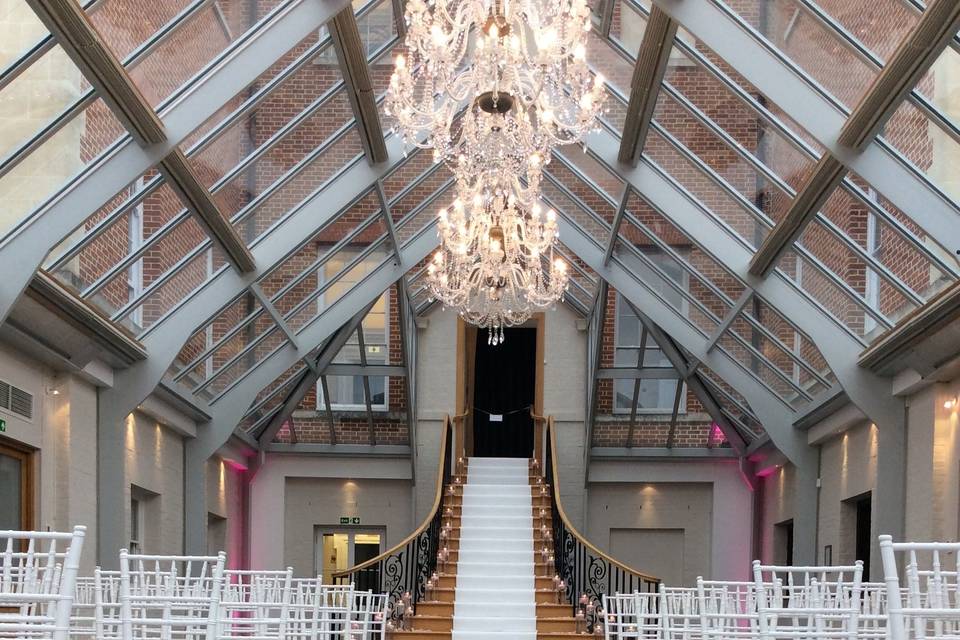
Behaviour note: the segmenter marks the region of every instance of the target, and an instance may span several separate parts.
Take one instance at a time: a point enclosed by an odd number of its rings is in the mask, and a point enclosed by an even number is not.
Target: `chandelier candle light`
[[[441,210],[439,225],[441,248],[429,266],[431,293],[445,305],[456,309],[467,321],[489,330],[489,344],[503,343],[503,327],[524,323],[534,312],[560,300],[568,282],[565,262],[553,259],[558,230],[553,210],[544,217],[539,202],[542,171],[556,146],[580,142],[596,124],[605,94],[603,78],[592,74],[586,62],[586,42],[592,21],[586,0],[408,0],[406,12],[408,58],[398,56],[386,100],[386,111],[396,122],[395,127],[408,145],[433,150],[434,162],[444,162],[453,172],[459,197],[449,209]]]

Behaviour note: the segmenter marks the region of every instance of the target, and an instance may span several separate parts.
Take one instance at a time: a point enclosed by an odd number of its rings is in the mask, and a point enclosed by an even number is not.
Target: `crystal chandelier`
[[[554,258],[554,247],[557,236],[556,214],[550,209],[544,218],[541,207],[535,203],[529,210],[519,206],[513,193],[504,188],[476,192],[466,205],[459,197],[449,209],[441,210],[439,216],[440,248],[428,266],[429,284],[432,295],[446,306],[456,308],[466,321],[488,330],[488,344],[501,344],[504,339],[504,327],[524,323],[536,311],[562,299],[568,280],[565,261]]]
[[[585,60],[586,42],[591,25],[590,8],[585,0],[408,0],[406,11],[406,47],[410,58],[398,56],[386,100],[386,112],[396,121],[396,128],[407,144],[433,150],[435,162],[445,161],[453,171],[461,194],[478,192],[496,185],[508,185],[520,204],[531,208],[538,197],[542,170],[555,146],[581,142],[601,112],[604,90],[602,77],[592,75]]]

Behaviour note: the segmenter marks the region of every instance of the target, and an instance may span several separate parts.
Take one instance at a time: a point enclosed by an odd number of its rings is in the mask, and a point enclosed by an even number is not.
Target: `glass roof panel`
[[[904,225],[880,207],[878,194],[872,189],[867,190],[864,198],[856,187],[844,185],[833,193],[821,209],[821,214],[815,224],[827,233],[846,239],[847,247],[841,250],[833,239],[817,247],[830,252],[832,246],[837,257],[844,254],[848,256],[843,264],[833,264],[834,271],[850,282],[861,280],[866,273],[866,280],[861,289],[866,301],[881,313],[895,321],[910,310],[931,297],[955,280],[954,274],[941,266],[925,249],[924,245],[911,231],[920,231],[915,224]],[[804,245],[809,249],[811,244],[805,240]],[[940,247],[939,254],[946,255]]]
[[[127,305],[116,312],[110,319],[125,325],[140,336],[171,311],[221,269],[227,266],[226,258],[218,247],[214,245],[200,248],[188,254],[180,263],[154,279]]]
[[[267,417],[272,415],[283,403],[307,368],[302,362],[298,361],[256,395],[250,407],[237,427],[244,431],[251,432],[262,426]]]
[[[6,74],[9,67],[15,64],[29,51],[35,49],[38,44],[49,36],[49,32],[25,0],[10,0],[4,3],[4,9],[0,17],[0,31],[4,36],[0,41],[0,79]]]
[[[779,272],[799,286],[804,292],[851,332],[867,341],[876,337],[888,326],[882,319],[868,313],[858,294],[846,283],[825,272],[808,257],[791,249],[784,252],[777,264]]]
[[[345,130],[322,142],[288,171],[267,187],[234,219],[234,226],[249,243],[253,242],[286,216],[290,211],[318,193],[334,178],[360,158],[364,152],[356,127],[352,124]]]
[[[762,105],[756,102],[756,90],[747,98],[730,86],[727,76],[723,82],[716,74],[721,73],[720,69],[710,64],[706,52],[697,50],[684,43],[685,46],[674,46],[671,56],[672,63],[668,68],[661,94],[663,100],[670,98],[671,107],[670,114],[685,113],[686,121],[699,120],[695,129],[720,128],[727,146],[748,154],[796,191],[806,182],[822,152],[821,146],[809,144],[810,135],[791,121],[784,119],[781,110],[764,98]],[[677,131],[677,127],[668,122],[661,116],[659,120],[672,131]],[[704,150],[709,153],[717,143],[711,141]],[[699,150],[704,143],[700,142],[693,147]],[[715,131],[708,139],[720,136]]]
[[[821,19],[833,22],[833,28],[842,31],[850,38],[854,39],[882,61],[888,60],[903,39],[913,30],[920,18],[920,13],[907,2],[903,0],[872,0],[868,3],[858,3],[845,0],[818,0],[815,2],[803,2],[808,10],[815,9],[820,11]],[[811,11],[810,16],[816,15]]]
[[[433,224],[437,218],[438,210],[451,206],[457,195],[454,184],[450,184],[440,191],[425,198],[408,214],[398,223],[396,229],[397,240],[401,247],[429,225]]]
[[[884,126],[881,138],[899,153],[911,167],[949,197],[955,204],[960,202],[960,176],[956,170],[956,158],[960,157],[960,142],[953,132],[930,120],[923,111],[910,101],[903,101]]]
[[[123,60],[164,27],[173,23],[177,17],[183,14],[181,19],[188,18],[188,14],[200,11],[204,2],[196,0],[167,0],[163,2],[145,2],[141,0],[100,0],[87,9],[87,15],[100,36],[118,59]],[[220,4],[231,5],[230,1]]]
[[[741,367],[759,380],[774,393],[792,407],[801,406],[813,398],[807,395],[793,382],[792,378],[768,358],[760,353],[755,346],[743,339],[736,325],[744,323],[741,318],[736,318],[729,330],[723,333],[717,343],[718,348],[735,360]],[[781,366],[787,358],[781,354]]]
[[[359,282],[361,275],[380,264],[386,252],[380,244],[386,233],[376,195],[371,191],[332,222],[313,234],[297,251],[286,259],[266,277],[260,283],[265,293],[296,332],[339,298],[351,285]]]
[[[4,85],[0,85],[0,114],[4,134],[0,139],[0,166],[9,163],[12,157],[21,151],[30,140],[62,119],[73,120],[67,112],[75,112],[79,103],[83,100],[89,101],[93,90],[59,44],[54,46],[20,73],[12,77]]]
[[[610,26],[609,37],[631,56],[635,57],[644,36],[649,8],[645,11],[629,0],[609,0],[615,3]]]
[[[771,180],[735,148],[728,145],[714,132],[697,120],[666,92],[661,92],[658,99],[654,117],[664,130],[689,149],[695,149],[698,157],[715,173],[744,197],[754,203],[763,204],[764,212],[775,220],[783,219],[792,203],[792,194],[782,190],[777,182]],[[730,123],[729,117],[720,121]]]
[[[816,393],[824,390],[836,382],[836,378],[818,347],[790,321],[760,297],[754,295],[750,302],[744,309],[742,315],[751,325],[749,329],[751,338],[757,333],[770,344],[769,348],[789,354],[792,361],[790,374],[794,381],[806,390]]]
[[[901,289],[892,285],[890,280],[882,275],[882,270],[875,267],[866,258],[866,252],[857,252],[858,245],[845,242],[826,225],[815,219],[806,226],[798,239],[799,246],[803,248],[825,268],[833,272],[838,279],[848,284],[851,290],[859,296],[865,305],[869,305],[876,313],[882,315],[881,306],[892,309],[902,314],[911,310],[917,306]]]
[[[675,181],[699,201],[715,216],[749,245],[755,248],[759,246],[769,231],[769,225],[763,218],[761,212],[735,190],[724,182],[719,183],[713,179],[697,164],[698,158],[673,139],[662,134],[668,132],[653,126],[648,135],[644,154],[651,160],[671,179]]]
[[[769,43],[778,51],[805,72],[813,82],[835,98],[848,110],[852,109],[866,92],[878,72],[876,67],[862,58],[834,29],[820,20],[816,14],[810,11],[804,0],[719,0],[740,19],[744,25]],[[867,16],[872,12],[866,5],[856,5]]]
[[[265,313],[257,298],[252,293],[244,292],[235,298],[221,310],[197,327],[181,349],[168,370],[168,374],[177,382],[183,382],[192,388],[205,377],[203,369],[197,370],[200,365],[209,360],[209,356],[227,342],[254,325],[255,320]]]
[[[10,85],[0,95],[0,128],[16,141],[23,156],[11,148],[9,152],[17,154],[0,161],[0,200],[4,205],[0,210],[0,234],[5,234],[79,173],[99,158],[101,153],[126,134],[126,130],[102,100],[97,99],[74,114],[61,120],[62,106],[79,94],[83,81],[71,73],[64,77],[62,67],[46,69],[32,86]],[[55,126],[42,133],[37,129],[55,120]],[[38,135],[28,140],[20,136],[24,132]]]
[[[114,316],[141,298],[144,293],[169,277],[201,250],[201,245],[209,244],[208,236],[172,189],[158,176],[151,174],[140,178],[102,207],[77,230],[50,253],[44,265],[56,278],[109,317]],[[145,328],[142,311],[127,315],[127,327],[136,333]]]
[[[244,200],[237,193],[245,188],[243,183],[250,178],[246,168],[255,162],[261,162],[264,167],[279,164],[270,154],[281,153],[283,148],[281,137],[289,128],[317,126],[318,115],[331,101],[335,88],[343,82],[337,65],[322,62],[325,55],[333,50],[328,41],[313,58],[300,66],[294,73],[272,89],[269,94],[232,123],[226,124],[219,113],[199,128],[205,130],[218,126],[217,135],[197,148],[189,150],[189,161],[205,185],[219,193],[218,197],[228,200]]]
[[[725,315],[744,291],[742,283],[723,266],[692,243],[684,233],[659,212],[640,199],[631,199],[628,203],[628,213],[621,228],[615,255],[624,258],[628,255],[619,250],[629,243],[652,258],[656,264],[647,264],[650,268],[657,266],[670,275],[673,280],[682,285],[684,301],[680,305],[674,304],[694,325],[709,333]]]
[[[200,2],[198,8],[187,16],[155,46],[134,64],[128,65],[128,71],[133,81],[149,103],[156,107],[176,93],[232,44],[242,37],[246,32],[269,16],[271,11],[281,4],[281,0],[264,0],[258,3],[256,13],[251,12],[247,3],[220,0],[212,3]],[[149,2],[139,0],[132,4],[131,13],[137,16],[154,11]],[[119,47],[124,46],[119,39],[112,46]]]
[[[957,96],[960,91],[960,81],[957,76],[960,71],[960,45],[953,39],[920,80],[913,90],[920,95],[955,128],[960,128],[960,100]]]

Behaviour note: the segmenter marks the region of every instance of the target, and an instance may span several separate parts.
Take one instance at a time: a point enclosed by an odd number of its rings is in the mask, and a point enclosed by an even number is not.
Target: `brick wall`
[[[361,152],[359,137],[352,129],[335,141],[330,138],[353,118],[344,91],[334,91],[341,76],[331,49],[294,73],[255,108],[191,157],[191,164],[207,187],[218,185],[213,198],[228,217],[236,214],[265,194],[281,177],[299,167],[298,173],[269,196],[236,229],[251,243]],[[224,263],[218,250],[193,253],[207,237],[190,217],[167,231],[183,204],[166,185],[148,194],[135,212],[141,219],[143,240],[165,230],[164,238],[143,255],[138,268],[143,287],[150,287],[182,261],[190,262],[146,300],[139,312],[124,319],[132,331],[152,324]],[[151,105],[160,103],[278,4],[276,0],[223,0],[201,9],[130,72]],[[838,39],[802,11],[795,0],[773,3],[756,0],[728,0],[731,7],[848,106],[854,104],[876,74],[844,50]],[[795,190],[803,186],[814,164],[711,75],[675,51],[666,77],[672,86],[746,150],[762,161]],[[625,223],[620,238],[647,253],[660,252],[654,238],[701,272],[685,285],[700,305],[685,303],[677,309],[707,334],[730,306],[715,290],[734,301],[744,289],[723,266],[690,244],[686,235],[635,195],[627,206],[641,226]],[[791,201],[667,93],[660,92],[654,118],[739,193],[776,222],[785,214]],[[319,310],[310,298],[319,282],[315,261],[377,210],[377,201],[370,193],[330,226],[305,232],[310,239],[262,283],[270,296],[300,273],[308,276],[276,301],[283,313],[300,308],[290,323],[302,328]],[[723,191],[654,131],[650,133],[645,152],[748,242],[758,245],[765,232],[741,203]],[[888,56],[916,20],[897,0],[822,0],[821,7],[882,56]],[[147,5],[114,0],[100,4],[92,16],[97,29],[119,57],[126,56],[186,6],[185,0],[163,0]],[[102,233],[59,277],[82,291],[130,252],[130,211]],[[556,161],[548,170],[609,225],[624,183],[577,150],[565,153],[608,197]],[[263,314],[194,369],[192,376],[199,379],[228,366],[211,390],[222,389],[275,347],[282,338],[276,330],[247,358],[231,361],[248,343],[274,328]],[[856,295],[867,297],[868,266],[821,226],[813,225],[801,238],[809,251],[850,285]],[[875,234],[877,258],[913,290],[924,291],[933,277],[927,262],[891,228],[882,225]],[[798,274],[796,258],[789,253],[779,265],[851,328],[866,331],[868,321],[843,291],[808,267]],[[926,120],[900,109],[885,133],[922,170],[932,165],[933,150]],[[257,308],[255,300],[244,296],[195,334],[180,353],[180,362],[191,360]],[[86,109],[80,145],[83,162],[88,162],[121,134],[102,101]],[[838,191],[822,212],[861,246],[867,247],[868,209],[860,200]],[[294,45],[276,64],[199,128],[183,147],[188,147],[317,40],[317,33]],[[800,352],[819,368],[820,352],[778,315],[757,302],[758,319],[785,343],[801,340]],[[217,183],[326,92],[332,92],[322,107],[221,186]],[[705,56],[820,152],[808,134],[715,55],[696,43]],[[109,313],[131,302],[130,273],[116,274],[94,299]],[[392,207],[398,221],[450,177],[443,167]],[[417,153],[383,185],[392,198],[432,163],[429,153]],[[593,60],[618,87],[630,86],[629,68],[594,40]],[[387,434],[401,433],[394,415],[406,409],[402,378],[388,380],[389,410],[378,423]],[[595,238],[606,239],[605,229],[578,212],[572,199],[553,186],[544,185],[545,194],[573,215]],[[315,392],[310,392],[298,410],[305,438],[323,439]],[[687,417],[698,416],[696,425],[684,419],[678,429],[690,429],[690,442],[710,436],[709,421],[693,395],[686,394]],[[896,288],[881,279],[876,301],[880,310],[895,317],[910,305]],[[396,292],[391,289],[386,304],[389,321],[389,363],[401,362]],[[621,420],[612,414],[612,382],[599,382],[600,416],[610,415],[609,438],[620,438]],[[133,184],[104,205],[82,228],[87,233],[141,186]],[[356,238],[349,250],[361,250],[386,232],[379,219]],[[608,298],[604,366],[612,365],[614,295]],[[757,345],[778,370],[791,371],[791,362],[778,346]],[[382,91],[388,80],[391,62],[387,56],[371,69],[374,86]],[[635,44],[618,2],[613,29],[630,47]],[[878,202],[921,238],[921,229],[879,195]],[[660,435],[663,427],[654,415],[636,432]],[[727,338],[723,345],[742,361],[750,356]],[[356,421],[343,416],[344,439],[349,440]],[[611,121],[622,120],[622,108],[609,101]],[[773,371],[762,374],[768,382],[780,383]],[[750,329],[738,321],[733,328],[744,335]],[[426,219],[450,198],[427,209]],[[929,94],[933,75],[922,80]],[[854,181],[866,190],[871,187],[854,175]]]

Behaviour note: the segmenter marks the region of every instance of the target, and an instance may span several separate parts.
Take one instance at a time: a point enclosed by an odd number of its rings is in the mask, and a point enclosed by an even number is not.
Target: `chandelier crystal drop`
[[[435,162],[446,162],[456,177],[460,193],[476,192],[493,185],[508,185],[520,203],[530,208],[539,196],[542,169],[556,146],[580,142],[594,126],[603,106],[604,82],[600,76],[593,76],[586,61],[586,46],[592,14],[586,0],[408,0],[405,17],[407,26],[405,42],[409,57],[398,56],[386,99],[386,110],[406,144],[433,150]]]
[[[439,212],[439,232],[441,245],[428,266],[430,292],[444,305],[457,309],[465,320],[489,331],[488,344],[498,344],[504,341],[504,327],[522,324],[536,311],[561,300],[568,283],[567,265],[561,258],[554,259],[554,247],[558,233],[555,211],[549,210],[544,214],[540,206],[535,204],[528,210],[518,205],[513,193],[505,188],[475,192],[468,203],[459,198],[448,208]]]

